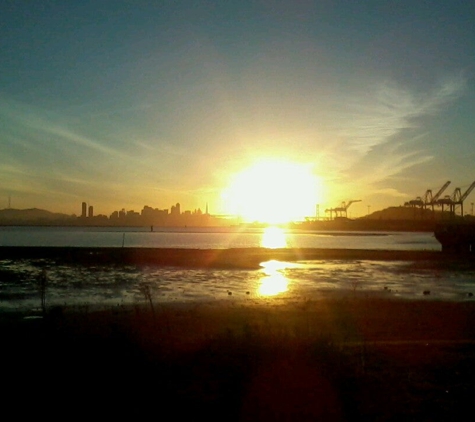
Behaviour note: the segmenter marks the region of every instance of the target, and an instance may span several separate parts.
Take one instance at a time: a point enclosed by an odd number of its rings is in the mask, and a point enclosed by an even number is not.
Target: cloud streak
[[[413,92],[406,88],[400,87],[393,83],[387,83],[380,84],[371,92],[356,97],[349,100],[346,112],[341,116],[341,120],[346,122],[344,129],[339,135],[347,141],[353,151],[360,156],[367,154],[376,146],[386,143],[393,137],[405,129],[413,129],[418,127],[417,119],[439,113],[441,109],[462,95],[467,85],[465,78],[460,75],[445,80],[430,93],[421,93]]]
[[[463,76],[459,75],[444,80],[436,87],[429,92],[419,92],[391,83],[382,83],[363,93],[353,93],[350,98],[340,99],[343,111],[332,118],[341,124],[342,130],[335,129],[335,140],[332,144],[332,148],[326,148],[327,163],[326,170],[326,182],[334,197],[345,200],[349,192],[362,192],[364,196],[385,196],[388,202],[393,198],[407,197],[408,193],[394,187],[395,178],[402,177],[413,168],[430,163],[436,156],[436,151],[431,150],[431,128],[427,126],[427,122],[445,111],[454,102],[463,96],[467,88],[467,81]],[[403,188],[410,188],[411,184],[406,183]]]
[[[419,141],[430,134],[429,129],[424,126],[424,118],[436,116],[465,92],[466,80],[461,76],[447,79],[429,93],[418,93],[391,83],[379,84],[373,91],[349,100],[346,110],[340,117],[341,121],[346,122],[344,129],[338,133],[340,144],[346,144],[351,153],[347,155],[347,162],[339,168],[340,177],[348,183],[354,183],[355,174],[360,175],[359,181],[368,185],[372,185],[399,174],[412,167],[429,162],[434,158],[434,154],[429,150],[421,148]]]

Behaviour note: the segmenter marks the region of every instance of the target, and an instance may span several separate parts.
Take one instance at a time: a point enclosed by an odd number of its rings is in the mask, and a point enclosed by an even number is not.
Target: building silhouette
[[[200,227],[228,225],[230,223],[228,219],[223,219],[217,216],[211,216],[209,213],[209,208],[207,203],[205,214],[200,208],[182,211],[180,203],[171,206],[170,209],[164,209],[152,208],[146,204],[140,212],[123,208],[117,211],[114,211],[108,216],[102,214],[94,215],[94,209],[92,205],[88,206],[86,202],[82,202],[82,210],[81,215],[77,220],[77,224],[91,226],[121,226],[178,227]]]
[[[171,205],[171,210],[170,214],[173,216],[176,216],[181,214],[181,209],[180,203],[176,203],[176,205],[172,206]]]

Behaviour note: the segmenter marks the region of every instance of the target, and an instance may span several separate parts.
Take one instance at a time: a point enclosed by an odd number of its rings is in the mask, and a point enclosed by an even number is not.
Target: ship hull
[[[475,224],[471,223],[447,223],[438,225],[435,230],[434,233],[435,238],[441,243],[443,252],[463,254],[475,254]]]

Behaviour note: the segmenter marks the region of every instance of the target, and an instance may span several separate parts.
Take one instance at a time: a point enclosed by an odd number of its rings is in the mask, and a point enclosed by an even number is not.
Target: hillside
[[[374,212],[367,216],[363,217],[357,220],[365,219],[378,220],[409,220],[432,219],[438,219],[442,218],[442,212],[437,210],[433,212],[431,209],[426,209],[402,206],[398,206],[396,207],[389,207],[385,209]]]
[[[56,213],[41,209],[36,208],[26,209],[15,209],[9,208],[0,210],[0,224],[33,223],[42,223],[65,222],[77,219],[74,215],[69,215],[60,213]]]

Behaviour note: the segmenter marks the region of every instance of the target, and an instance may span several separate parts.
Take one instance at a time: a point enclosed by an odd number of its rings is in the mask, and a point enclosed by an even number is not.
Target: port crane
[[[444,211],[444,205],[448,205],[450,212],[451,216],[455,215],[456,206],[460,206],[461,210],[461,216],[465,215],[463,209],[463,204],[465,200],[475,187],[475,180],[463,194],[459,187],[456,188],[451,196],[447,195],[437,201],[437,205],[439,205],[442,207],[442,211]]]
[[[439,190],[434,196],[431,189],[427,190],[423,198],[420,196],[416,197],[416,199],[405,202],[404,206],[419,207],[424,209],[428,206],[431,206],[432,210],[434,210],[434,206],[438,204],[438,200],[441,195],[449,185],[452,182],[447,181]]]
[[[433,197],[432,192],[432,190],[427,190],[424,196],[424,205],[427,206],[431,206],[433,212],[434,210],[434,206],[437,205],[437,200],[438,202],[439,198],[449,185],[450,185],[451,181],[447,181],[439,190]]]
[[[463,216],[464,215],[463,210],[463,204],[465,200],[475,187],[475,180],[463,194],[462,195],[460,188],[456,188],[453,194],[453,210],[455,213],[455,206],[460,205],[461,209],[461,216]]]
[[[424,201],[419,195],[416,199],[405,202],[404,206],[417,207],[424,207]]]
[[[361,202],[361,200],[352,200],[347,203],[343,202],[342,202],[340,207],[326,209],[325,211],[326,213],[330,213],[330,220],[334,219],[333,218],[333,213],[335,216],[335,218],[341,217],[347,218],[347,211],[351,204],[352,204],[356,202]]]

